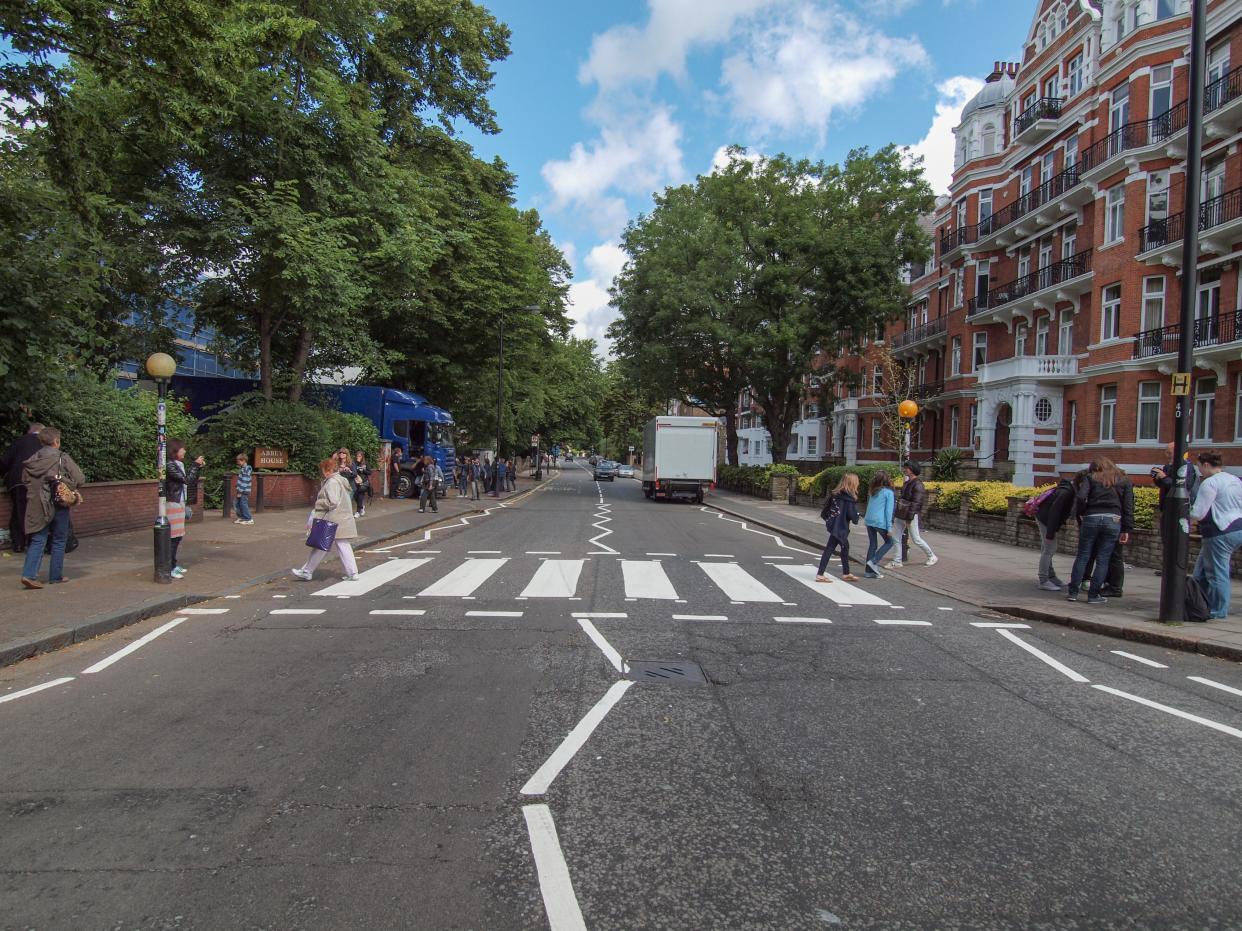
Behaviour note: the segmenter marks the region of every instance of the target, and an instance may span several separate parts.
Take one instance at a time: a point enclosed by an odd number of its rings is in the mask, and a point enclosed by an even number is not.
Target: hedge
[[[886,472],[894,481],[900,476],[900,469],[896,463],[880,463],[849,466],[833,466],[827,468],[805,482],[805,486],[800,479],[799,490],[804,493],[809,493],[816,497],[824,497],[835,488],[845,474],[853,473],[859,476],[859,502],[866,500],[872,479],[877,472]]]
[[[932,482],[925,483],[929,490],[935,489],[937,493],[935,504],[936,509],[953,510],[959,509],[962,494],[968,491],[972,493],[970,510],[975,513],[1004,514],[1008,508],[1008,496],[1018,496],[1029,499],[1056,485],[1051,483],[1036,487],[1022,486],[998,482]],[[1153,529],[1159,496],[1159,489],[1147,486],[1136,486],[1134,490],[1135,508],[1134,522],[1137,529]]]

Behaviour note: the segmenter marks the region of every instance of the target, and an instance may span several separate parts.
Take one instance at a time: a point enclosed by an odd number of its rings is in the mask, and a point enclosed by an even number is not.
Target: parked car
[[[597,481],[614,481],[617,475],[618,467],[617,463],[604,459],[599,459],[595,464],[593,470],[593,478]]]
[[[618,476],[624,478],[635,478],[635,471],[633,467],[628,465],[620,465],[617,470]]]

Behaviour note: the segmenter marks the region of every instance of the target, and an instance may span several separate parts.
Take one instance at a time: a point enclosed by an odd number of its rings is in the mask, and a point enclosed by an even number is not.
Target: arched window
[[[997,131],[993,124],[989,123],[984,125],[981,136],[982,140],[982,153],[984,157],[988,156],[995,155],[997,151]]]

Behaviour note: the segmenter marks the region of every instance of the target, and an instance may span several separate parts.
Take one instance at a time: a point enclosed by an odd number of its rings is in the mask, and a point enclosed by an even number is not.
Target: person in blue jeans
[[[1067,601],[1077,601],[1088,563],[1094,559],[1094,573],[1089,581],[1088,604],[1104,604],[1108,599],[1100,593],[1107,577],[1110,558],[1117,543],[1127,544],[1133,526],[1134,512],[1133,488],[1129,481],[1110,459],[1101,456],[1092,461],[1086,475],[1082,475],[1075,483],[1076,502],[1075,512],[1080,521],[1078,548],[1067,592]]]
[[[895,497],[890,476],[884,471],[877,471],[871,481],[864,521],[868,537],[868,549],[865,561],[864,578],[883,578],[878,568],[884,557],[895,544],[891,532],[895,502]]]
[[[51,540],[51,557],[48,580],[52,584],[68,581],[63,574],[63,565],[70,527],[70,509],[55,503],[53,483],[63,483],[76,492],[87,480],[73,459],[60,450],[61,436],[59,430],[45,426],[39,433],[41,448],[26,460],[23,469],[23,481],[27,490],[25,529],[29,539],[20,583],[27,589],[40,589],[44,586],[37,579],[49,536]]]
[[[1189,515],[1197,522],[1202,541],[1200,553],[1192,573],[1206,589],[1211,619],[1220,619],[1228,617],[1231,592],[1230,564],[1233,552],[1242,545],[1242,479],[1223,470],[1222,458],[1218,452],[1212,450],[1198,454],[1198,470],[1202,479]]]
[[[250,495],[252,491],[253,469],[249,464],[247,454],[241,453],[235,458],[238,469],[234,510],[236,515],[234,523],[245,525],[253,525],[253,519],[249,504]]]

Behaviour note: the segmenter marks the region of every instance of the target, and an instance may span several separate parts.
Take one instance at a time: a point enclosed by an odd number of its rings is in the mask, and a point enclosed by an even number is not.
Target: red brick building
[[[1182,201],[1187,133],[1201,132],[1204,156],[1198,293],[1196,297],[1193,446],[1223,449],[1233,466],[1242,467],[1242,296],[1238,286],[1242,226],[1242,0],[1209,1],[1204,125],[1187,127],[1190,23],[1188,0],[1037,0],[1021,62],[998,62],[983,89],[965,108],[956,133],[956,166],[951,190],[932,217],[935,259],[911,274],[912,301],[906,318],[881,335],[890,352],[917,368],[921,407],[914,448],[923,457],[945,447],[966,448],[982,468],[1029,484],[1074,470],[1102,452],[1134,475],[1146,475],[1174,434],[1170,376],[1175,368],[1181,288]],[[837,384],[832,412],[823,417],[818,449],[851,462],[893,458],[879,443],[865,347],[858,357],[840,362],[862,376],[853,390]]]

